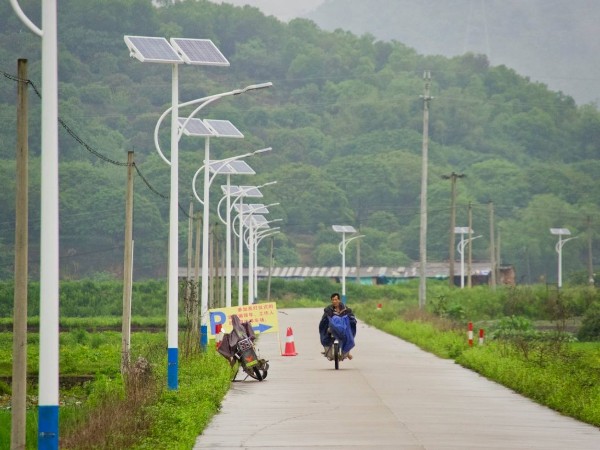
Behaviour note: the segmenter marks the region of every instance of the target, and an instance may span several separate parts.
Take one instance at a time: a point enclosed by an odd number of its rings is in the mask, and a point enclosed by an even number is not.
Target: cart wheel
[[[334,355],[335,369],[338,370],[339,368],[339,344],[338,342],[334,342],[334,349],[333,347]]]

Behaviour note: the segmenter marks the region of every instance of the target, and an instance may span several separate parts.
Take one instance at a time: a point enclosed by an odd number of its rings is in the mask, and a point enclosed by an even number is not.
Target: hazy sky
[[[284,21],[288,21],[292,18],[302,16],[316,8],[319,5],[326,0],[210,0],[216,3],[229,3],[237,6],[250,5],[258,8],[263,11],[267,15],[272,15]]]

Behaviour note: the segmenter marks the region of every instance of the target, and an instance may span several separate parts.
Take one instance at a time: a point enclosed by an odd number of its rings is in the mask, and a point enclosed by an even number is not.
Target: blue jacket
[[[331,329],[340,342],[342,350],[345,353],[354,347],[354,338],[356,334],[356,319],[351,309],[346,307],[337,314],[333,311],[333,307],[331,305],[324,308],[324,312],[319,325],[319,331],[321,344],[326,347],[332,345],[333,339],[328,330]]]

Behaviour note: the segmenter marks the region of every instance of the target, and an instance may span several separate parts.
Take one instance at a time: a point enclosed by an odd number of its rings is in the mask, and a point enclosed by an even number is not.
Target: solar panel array
[[[185,135],[190,136],[202,136],[200,137],[214,136],[214,134],[204,123],[201,119],[191,118],[187,123],[183,131]],[[187,119],[182,118],[178,118],[179,125],[181,128]]]
[[[174,48],[185,62],[189,64],[200,65],[223,66],[230,66],[229,62],[210,39],[197,39],[171,38],[170,42]]]
[[[213,132],[214,135],[220,137],[243,138],[243,134],[229,121],[225,120],[205,119],[204,122]]]
[[[144,61],[162,63],[179,64],[183,62],[177,53],[164,37],[126,36],[124,36],[125,42],[130,51],[130,55],[144,62]]]
[[[333,225],[332,227],[335,232],[351,233],[355,233],[356,231],[357,230],[353,227],[348,225]]]

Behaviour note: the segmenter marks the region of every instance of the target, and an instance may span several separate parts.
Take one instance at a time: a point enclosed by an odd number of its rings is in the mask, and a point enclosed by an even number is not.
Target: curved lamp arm
[[[238,95],[248,91],[271,87],[273,82],[267,82],[265,83],[255,84],[247,86],[244,88],[205,97],[178,104],[178,108],[190,106],[196,104],[201,103],[186,119],[178,133],[177,139],[179,140],[185,128],[190,120],[203,108],[209,104],[221,98],[234,95]],[[173,105],[164,111],[157,122],[154,132],[154,141],[157,152],[166,163],[170,165],[170,161],[165,157],[160,148],[160,145],[158,141],[158,134],[160,126],[165,117],[173,110],[174,106]]]
[[[30,30],[36,34],[41,37],[43,36],[43,31],[32,22],[25,14],[22,10],[17,0],[10,0],[13,9],[17,15],[21,20]]]
[[[349,242],[354,241],[354,240],[360,238],[367,236],[365,235],[356,235],[358,236],[354,236],[349,239],[346,239],[340,242],[339,246],[338,244],[338,249],[341,255],[344,252]]]

